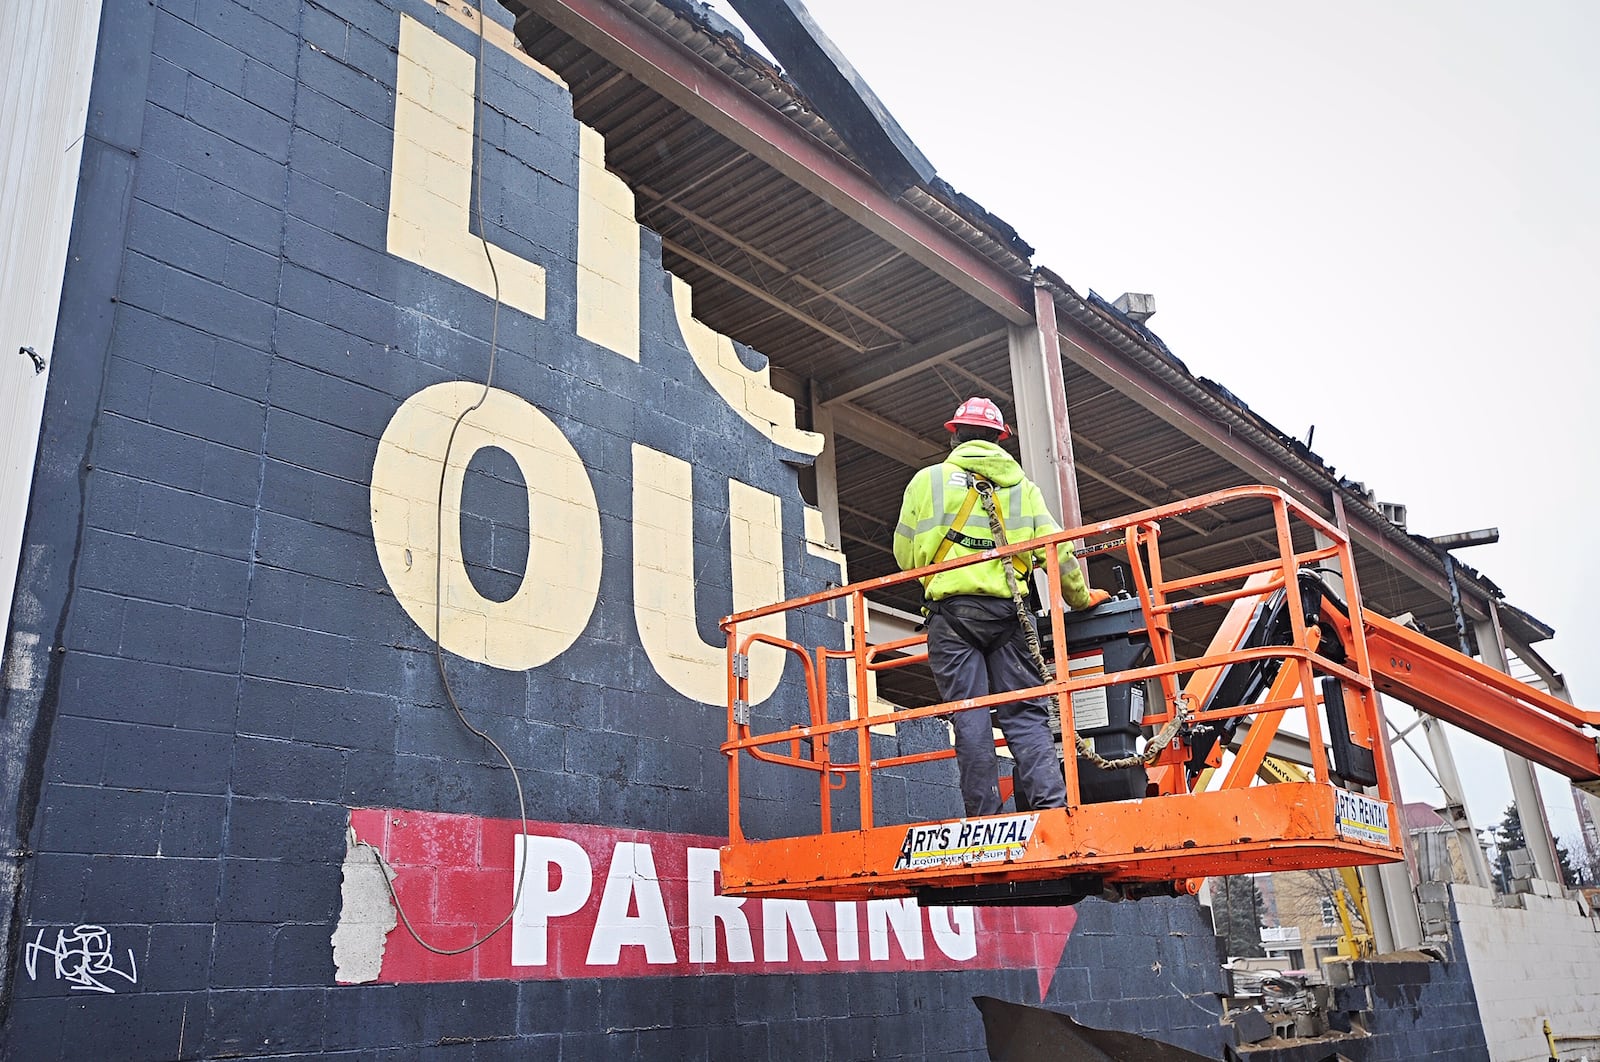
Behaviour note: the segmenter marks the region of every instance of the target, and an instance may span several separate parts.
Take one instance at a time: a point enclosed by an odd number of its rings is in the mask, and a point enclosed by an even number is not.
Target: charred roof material
[[[818,25],[800,0],[730,0],[733,6],[838,133],[851,147],[866,170],[890,195],[897,198],[915,184],[930,185],[935,177],[934,168],[851,64]]]
[[[864,166],[862,159],[794,80],[753,49],[735,27],[697,0],[618,0],[624,6],[665,31],[682,45],[758,96],[798,126],[856,164]],[[1013,227],[933,173],[927,182],[909,187],[899,195],[906,202],[1018,277],[1027,276],[1034,248],[1021,239]],[[509,0],[506,5],[518,13],[527,8],[526,0]]]

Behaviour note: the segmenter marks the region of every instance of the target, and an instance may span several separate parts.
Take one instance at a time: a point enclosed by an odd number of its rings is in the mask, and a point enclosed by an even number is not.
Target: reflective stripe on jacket
[[[976,439],[959,445],[945,462],[920,470],[907,485],[894,538],[894,554],[902,571],[929,565],[966,499],[972,472],[994,483],[994,496],[1009,542],[1014,543],[1048,535],[1062,530],[1046,507],[1040,489],[1023,475],[1019,464],[997,444]],[[1002,562],[987,560],[933,576],[925,590],[926,599],[935,601],[958,595],[1011,596]],[[988,520],[980,503],[975,505],[944,558],[948,561],[995,547]],[[1090,589],[1068,542],[1060,547],[1063,599],[1072,610],[1087,609]],[[1045,551],[1041,548],[1027,554],[1035,567],[1045,565]]]

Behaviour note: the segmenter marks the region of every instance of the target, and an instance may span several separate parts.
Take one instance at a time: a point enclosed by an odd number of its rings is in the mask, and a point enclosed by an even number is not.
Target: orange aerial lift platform
[[[722,889],[728,895],[847,900],[914,896],[929,904],[1061,904],[1098,894],[1125,897],[1193,892],[1207,876],[1378,864],[1405,857],[1392,766],[1376,692],[1386,692],[1565,774],[1587,788],[1600,787],[1599,713],[1584,712],[1361,608],[1348,535],[1276,487],[1246,486],[737,614],[722,622],[727,635],[729,844],[721,851]],[[923,636],[868,644],[866,595],[952,568],[1042,549],[1049,597],[1036,611],[1048,666],[1043,684],[968,700],[880,713],[871,696],[877,675],[928,660]],[[1067,806],[930,822],[882,821],[874,804],[875,777],[954,756],[953,748],[880,755],[874,751],[874,729],[1034,697],[1048,697],[1059,705]],[[1267,525],[1277,548],[1256,561],[1211,572],[1161,560],[1161,523],[1231,508]],[[748,771],[805,771],[816,784],[816,829],[803,835],[758,837],[747,826],[741,784]],[[1076,555],[1115,554],[1133,578],[1129,593],[1088,613],[1065,615],[1059,592],[1062,545],[1083,539]],[[803,721],[771,719],[750,698],[751,651],[796,656],[807,685]],[[1310,750],[1307,779],[1251,784],[1284,718],[1293,717]],[[850,633],[847,648],[807,647],[774,633],[773,616],[819,611],[837,617],[842,606]],[[1221,617],[1175,636],[1174,617],[1207,609]],[[1246,717],[1249,733],[1222,773],[1224,747]],[[1212,626],[1204,651],[1186,656],[1180,648]]]

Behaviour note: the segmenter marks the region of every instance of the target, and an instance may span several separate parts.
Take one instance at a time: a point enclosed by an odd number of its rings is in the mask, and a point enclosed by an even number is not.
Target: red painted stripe
[[[491,979],[549,979],[742,973],[883,972],[1034,968],[1044,997],[1076,918],[1072,908],[919,908],[911,901],[829,902],[721,898],[707,879],[723,838],[562,823],[528,823],[528,863],[518,917],[481,947],[452,958],[429,953],[400,924],[388,936],[379,980],[391,982],[428,982]],[[392,866],[398,896],[417,934],[438,947],[460,947],[485,933],[510,911],[516,883],[515,853],[520,821],[402,810],[353,809],[350,818],[358,839],[374,845]]]

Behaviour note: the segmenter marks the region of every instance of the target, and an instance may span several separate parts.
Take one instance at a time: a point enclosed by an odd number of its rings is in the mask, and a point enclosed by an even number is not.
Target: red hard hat
[[[999,430],[998,439],[1002,441],[1010,437],[1011,431],[997,405],[991,400],[980,397],[972,397],[963,402],[958,408],[951,420],[945,423],[946,429],[952,433],[956,431],[958,425],[965,425],[982,427]]]

